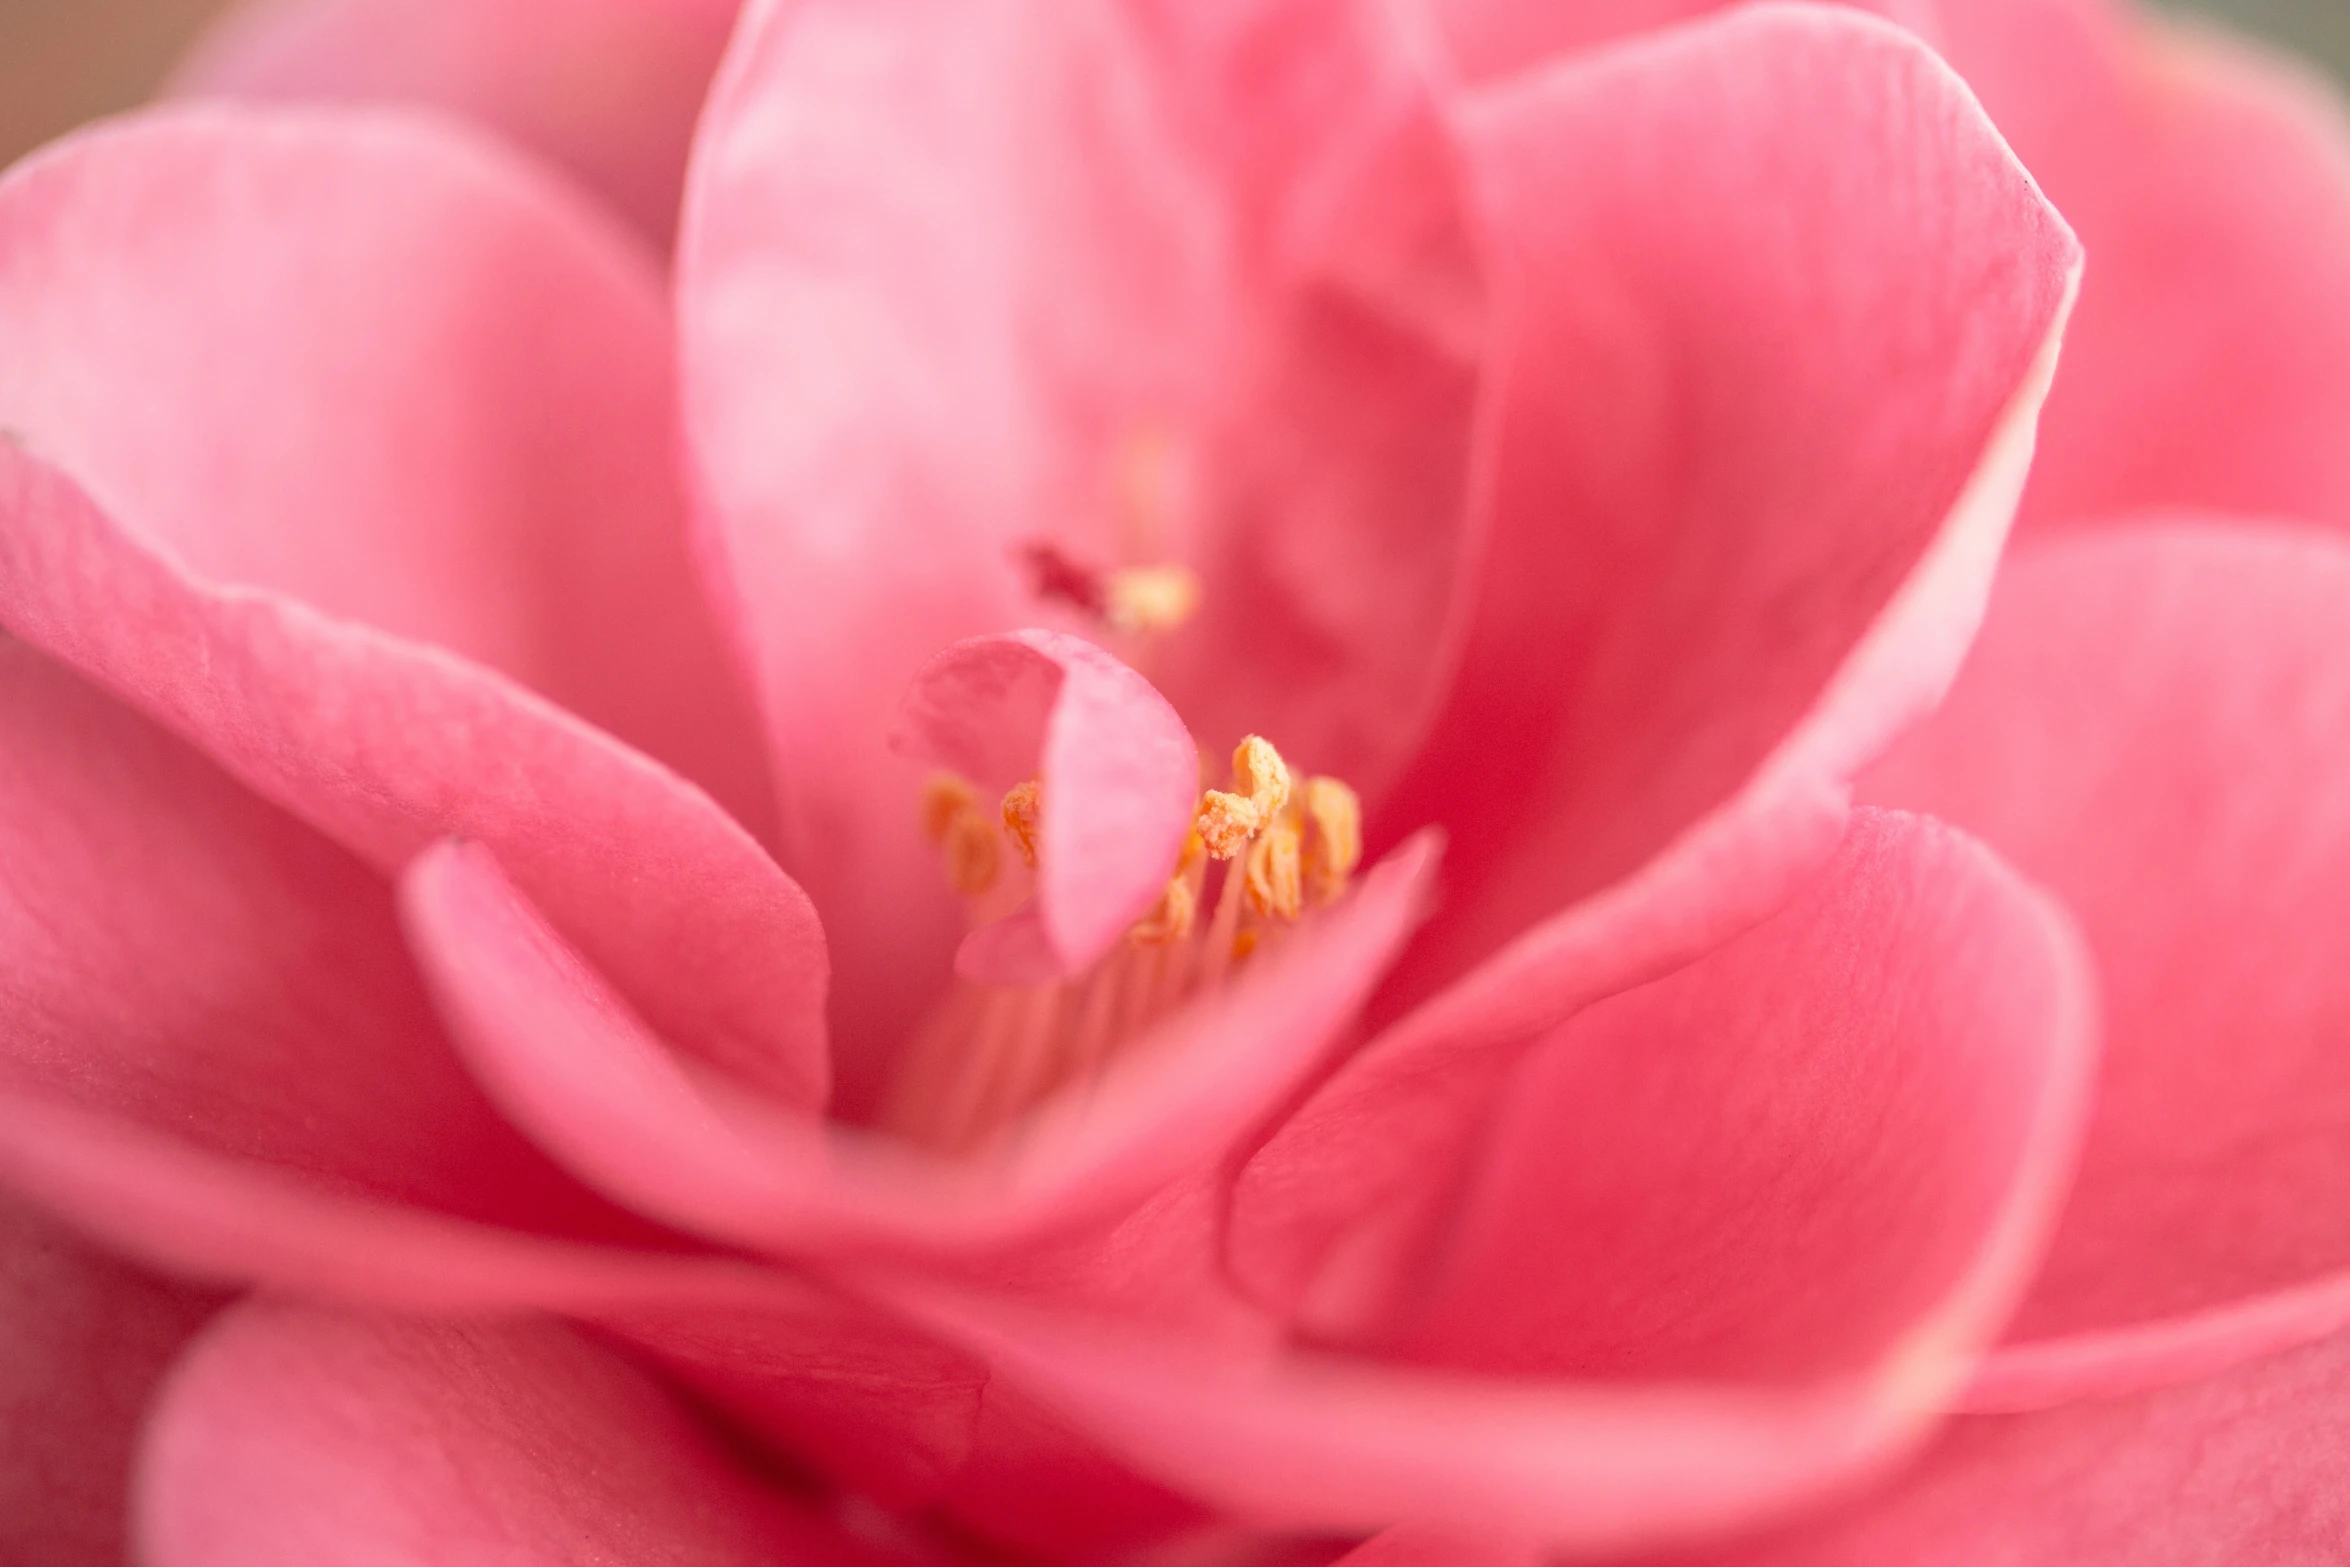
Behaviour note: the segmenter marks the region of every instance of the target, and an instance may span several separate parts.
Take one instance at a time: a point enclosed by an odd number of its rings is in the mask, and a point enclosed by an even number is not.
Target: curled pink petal
[[[1515,360],[1489,429],[1492,545],[1466,667],[1425,759],[1387,815],[1443,821],[1470,851],[1452,897],[1373,1008],[1392,1025],[1282,1128],[1266,1156],[1303,1175],[1250,1201],[1278,1245],[1235,1253],[1242,1275],[1266,1298],[1292,1302],[1350,1232],[1381,1217],[1406,1234],[1430,1217],[1431,1171],[1455,1168],[1521,1052],[1583,1006],[1683,964],[1783,905],[1844,839],[1850,776],[1941,696],[1973,635],[2022,482],[2079,259],[2077,247],[1953,75],[1906,33],[1846,10],[1762,6],[1529,75],[1470,104],[1493,243],[1514,257]],[[1929,208],[1878,200],[1889,188],[1935,191]],[[1822,278],[1864,275],[1887,287],[1825,287]]]
[[[2004,575],[1980,644],[1945,709],[1866,777],[1868,795],[1932,810],[1979,833],[2077,910],[2096,953],[2108,999],[2111,1043],[2083,1170],[2050,1259],[1976,1399],[1992,1405],[2028,1404],[2191,1376],[2350,1325],[2350,1227],[2332,1197],[2350,1140],[2350,1068],[2338,1046],[2350,1014],[2337,928],[2350,872],[2350,822],[2337,779],[2350,746],[2350,549],[2319,532],[2220,519],[2167,519],[2023,549]]]
[[[136,1520],[140,1559],[160,1567],[271,1567],[329,1560],[547,1563],[618,1559],[660,1567],[743,1567],[785,1561],[847,1567],[873,1559],[846,1535],[792,1504],[733,1459],[668,1393],[624,1360],[553,1323],[446,1325],[276,1303],[237,1307],[206,1333],[174,1375],[141,1455]]]
[[[403,897],[411,938],[452,1029],[485,1086],[515,1120],[586,1178],[644,1211],[737,1243],[796,1252],[854,1250],[951,1257],[1002,1250],[1118,1213],[1214,1162],[1314,1070],[1420,916],[1433,868],[1434,846],[1415,842],[1368,876],[1356,894],[1210,998],[1166,1020],[1082,1102],[1050,1101],[999,1160],[948,1166],[808,1118],[788,1118],[751,1103],[669,1051],[546,924],[482,848],[451,844],[429,851],[407,875]]]
[[[466,116],[563,166],[608,200],[663,250],[675,228],[691,132],[732,23],[736,0],[246,0],[214,25],[179,69],[170,90],[177,96],[427,104]]]
[[[164,721],[252,787],[387,871],[450,831],[487,840],[678,1042],[789,1099],[814,1104],[825,1095],[824,942],[811,907],[742,830],[696,789],[492,670],[416,639],[442,639],[494,665],[524,657],[554,692],[599,712],[594,671],[626,672],[639,654],[624,625],[650,638],[625,703],[703,713],[696,671],[723,689],[722,664],[663,652],[668,611],[691,597],[665,467],[663,336],[657,295],[522,172],[445,133],[402,121],[189,110],[82,138],[19,167],[0,188],[0,317],[13,348],[0,368],[0,624]],[[537,604],[509,593],[517,577],[580,589]],[[77,235],[117,239],[150,217],[162,228],[82,254]],[[523,634],[564,625],[546,646]]]
[[[218,1304],[215,1296],[155,1279],[93,1248],[45,1218],[0,1199],[0,1559],[65,1567],[113,1567],[126,1559],[125,1518],[133,1448],[150,1392],[174,1354]]]
[[[1817,892],[1698,966],[1591,1010],[1560,1033],[1532,1094],[1577,1073],[1582,1100],[1533,1097],[1525,1126],[1499,1125],[1492,1177],[1465,1190],[1457,1248],[1435,1247],[1387,1332],[1423,1362],[1229,1345],[893,1275],[860,1284],[966,1347],[1143,1473],[1265,1528],[1359,1530],[1396,1521],[1598,1554],[1745,1526],[1888,1465],[1940,1413],[2024,1285],[2059,1201],[2083,1120],[2094,1049],[2092,977],[2060,913],[1977,846],[1924,820],[1870,812]],[[1538,1149],[1532,1114],[1564,1103],[1571,1120],[1552,1147]],[[1808,1263],[1817,1288],[1782,1287]]]
[[[902,705],[894,743],[902,752],[961,774],[996,792],[1031,777],[1041,783],[1041,832],[1037,850],[1037,924],[1060,974],[1080,970],[1101,956],[1160,896],[1191,825],[1197,801],[1199,761],[1192,739],[1172,707],[1145,679],[1088,641],[1058,632],[1028,631],[962,642],[938,656],[917,676]],[[1048,969],[1023,981],[999,972],[996,982],[1036,982],[1055,975]],[[1032,953],[1034,941],[995,965]]]

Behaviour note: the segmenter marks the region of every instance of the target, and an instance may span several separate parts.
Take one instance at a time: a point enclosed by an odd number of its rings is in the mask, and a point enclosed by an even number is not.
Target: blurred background
[[[222,0],[0,0],[0,165],[83,119],[138,102],[151,91],[178,53],[222,4]],[[2203,11],[2304,51],[2350,82],[2350,0],[2171,0],[2175,9]]]

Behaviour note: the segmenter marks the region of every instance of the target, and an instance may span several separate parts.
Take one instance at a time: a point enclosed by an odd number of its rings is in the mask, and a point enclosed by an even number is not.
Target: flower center
[[[1333,777],[1296,779],[1275,746],[1251,735],[1234,751],[1229,788],[1204,790],[1174,872],[1154,904],[1107,954],[1084,972],[1042,985],[1006,988],[960,979],[910,1041],[880,1118],[885,1129],[946,1153],[971,1150],[1050,1096],[1095,1083],[1112,1060],[1173,1011],[1220,988],[1240,969],[1276,947],[1345,893],[1361,857],[1360,806],[1353,789]],[[941,774],[928,781],[921,803],[921,823],[974,927],[1004,916],[1027,900],[1040,843],[1042,783],[1029,779],[992,803],[960,776]]]

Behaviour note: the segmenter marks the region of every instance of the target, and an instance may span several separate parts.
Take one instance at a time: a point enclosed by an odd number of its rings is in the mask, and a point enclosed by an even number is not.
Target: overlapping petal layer
[[[246,99],[424,103],[465,115],[564,166],[597,190],[659,247],[666,248],[675,227],[691,133],[733,20],[737,0],[249,0],[216,24],[178,71],[172,90],[179,95]]]
[[[1521,79],[1469,107],[1491,249],[1507,259],[1513,363],[1488,431],[1489,548],[1469,658],[1432,744],[1389,816],[1446,822],[1459,858],[1454,895],[1376,1007],[1388,1019],[1480,958],[1482,966],[1392,1027],[1282,1129],[1259,1166],[1292,1172],[1248,1204],[1278,1244],[1242,1266],[1257,1287],[1288,1299],[1346,1234],[1365,1225],[1417,1227],[1520,1051],[1577,1009],[1701,953],[1782,903],[1834,850],[1846,821],[1846,779],[1942,692],[1973,632],[2025,469],[2078,257],[2070,237],[1949,72],[1903,32],[1842,9],[1765,5]]]
[[[1198,613],[1181,629],[1113,645],[1166,692],[1213,753],[1258,730],[1305,766],[1375,790],[1396,771],[1443,676],[1442,634],[1458,583],[1462,477],[1478,335],[1477,281],[1454,204],[1449,157],[1413,60],[1383,7],[1356,0],[1226,7],[993,0],[946,10],[909,0],[760,5],[745,17],[698,150],[678,273],[688,413],[709,511],[723,536],[761,682],[785,800],[787,863],[820,900],[843,968],[837,1008],[843,1104],[865,1107],[927,994],[907,976],[946,973],[955,914],[909,821],[918,778],[881,749],[901,690],[949,642],[1025,624],[1080,624],[1022,564],[1034,544],[1091,569],[1179,566],[1199,579]]]
[[[1423,1261],[1412,1294],[1356,1340],[1379,1344],[1379,1357],[1241,1349],[892,1277],[867,1286],[976,1351],[1117,1455],[1240,1520],[1269,1527],[1359,1530],[1399,1521],[1586,1550],[1618,1548],[1742,1523],[1889,1460],[1949,1398],[2023,1286],[2063,1190],[2094,1060],[2092,979],[2063,917],[1975,844],[1922,819],[1868,812],[1815,893],[1712,957],[1576,1018],[1528,1077],[1527,1122],[1502,1124],[1488,1173],[1456,1202],[1459,1241]]]
[[[2350,1067],[2339,1048],[2350,1010],[2342,963],[2343,888],[2350,883],[2350,815],[2337,780],[2350,737],[2350,663],[2340,631],[2350,613],[2350,550],[2314,529],[2265,528],[2227,519],[2146,521],[2096,537],[2025,548],[2008,569],[1978,648],[1946,708],[1867,777],[1870,796],[1932,810],[1979,833],[2077,910],[2096,951],[2110,1010],[2110,1043],[2093,1137],[2054,1252],[1980,1396],[1992,1402],[2028,1402],[2200,1371],[2350,1322],[2350,1230],[2333,1197],[2350,1162]]]
[[[882,1559],[759,1482],[641,1371],[563,1328],[543,1322],[453,1327],[270,1303],[236,1307],[211,1328],[175,1373],[142,1453],[137,1522],[141,1559],[165,1567],[255,1567],[314,1562],[488,1561],[528,1564],[609,1560],[700,1567],[796,1562],[839,1567]]]
[[[250,785],[388,871],[438,834],[462,831],[488,841],[678,1041],[803,1104],[824,1094],[824,940],[806,900],[703,794],[506,678],[521,679],[726,784],[757,787],[729,762],[746,740],[714,636],[700,616],[668,466],[667,335],[652,275],[604,228],[492,148],[401,118],[212,109],[173,111],[87,135],[18,168],[0,190],[0,428],[0,623],[158,716]]]

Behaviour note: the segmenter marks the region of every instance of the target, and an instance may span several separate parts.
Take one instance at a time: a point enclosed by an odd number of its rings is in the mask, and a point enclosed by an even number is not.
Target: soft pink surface
[[[597,190],[659,247],[666,249],[676,223],[690,136],[732,22],[736,0],[247,0],[216,24],[183,64],[172,87],[176,95],[268,100],[411,103],[435,106],[470,118],[559,164]]]
[[[2020,1417],[1972,1417],[1955,1422],[1906,1477],[1851,1506],[1763,1544],[1670,1558],[1670,1567],[2037,1567],[2200,1567],[2204,1564],[2323,1567],[2350,1554],[2350,1506],[2340,1481],[2350,1454],[2341,1412],[2350,1394],[2350,1338],[2337,1338],[2180,1388]],[[1486,1567],[1481,1558],[1467,1555],[1444,1567]],[[1667,1567],[1665,1560],[1642,1558],[1643,1567]]]
[[[2026,547],[2009,568],[1974,656],[1946,708],[1867,778],[1870,796],[1932,810],[1981,834],[2078,912],[2096,952],[2110,1016],[2108,1056],[2084,1168],[2054,1251],[2013,1331],[2016,1356],[2050,1374],[2065,1360],[2090,1384],[2208,1368],[2212,1323],[2277,1292],[2304,1292],[2304,1335],[2350,1322],[2350,1225],[2335,1198],[2350,1167],[2350,982],[2342,963],[2343,890],[2350,885],[2350,805],[2338,781],[2350,738],[2350,550],[2316,529],[2265,528],[2227,519],[2142,522],[2085,539]],[[2268,1348],[2256,1314],[2242,1322],[2241,1351]]]
[[[1095,8],[1003,0],[947,8],[896,0],[758,5],[745,17],[698,149],[678,267],[685,382],[698,474],[728,557],[767,708],[784,801],[786,862],[820,901],[839,956],[842,1102],[863,1106],[924,995],[905,975],[942,972],[956,936],[952,904],[907,817],[919,776],[883,751],[891,711],[920,664],[957,638],[1069,617],[1037,597],[1015,549],[1044,540],[1095,566],[1186,564],[1204,581],[1201,613],[1178,633],[1118,650],[1163,688],[1213,755],[1255,729],[1302,765],[1376,791],[1400,764],[1444,676],[1443,639],[1459,580],[1462,479],[1479,336],[1477,279],[1456,214],[1449,157],[1405,42],[1368,0],[1211,9],[1168,3]]]
[[[1456,1240],[1422,1270],[1420,1296],[1389,1317],[1386,1338],[1421,1359],[1521,1374],[1487,1381],[1381,1360],[1227,1346],[890,1279],[873,1286],[902,1309],[991,1357],[1005,1381],[1025,1387],[1137,1466],[1247,1522],[1293,1529],[1355,1530],[1399,1519],[1590,1549],[1741,1523],[1887,1459],[1947,1398],[2024,1284],[2063,1190],[2093,1058],[2093,1006],[2088,965],[2059,913],[1974,844],[1921,819],[1871,812],[1814,894],[1697,966],[1578,1018],[1530,1077],[1526,1112],[1556,1106],[1557,1136],[1503,1119],[1487,1182],[1470,1185]]]
[[[141,1451],[136,1520],[141,1559],[158,1567],[269,1567],[330,1561],[357,1567],[414,1563],[545,1564],[621,1561],[653,1567],[745,1567],[783,1562],[849,1565],[881,1558],[789,1502],[727,1455],[672,1398],[625,1361],[550,1322],[445,1326],[263,1302],[235,1308],[211,1327],[173,1376]]]
[[[1432,746],[1389,816],[1429,815],[1453,828],[1455,894],[1374,1009],[1383,1021],[1482,957],[1482,966],[1392,1026],[1282,1131],[1247,1179],[1269,1183],[1244,1221],[1283,1238],[1239,1241],[1237,1263],[1255,1288],[1292,1299],[1348,1233],[1437,1222],[1430,1202],[1518,1053],[1577,1008],[1683,962],[1775,908],[1833,851],[1845,828],[1846,778],[1942,692],[1971,636],[2023,474],[2078,254],[1948,71],[1900,31],[1840,9],[1767,6],[1563,65],[1471,101],[1469,121],[1517,359],[1493,407],[1485,499],[1492,533],[1468,660]]]
[[[2145,507],[2199,507],[2350,525],[2350,309],[2350,129],[2336,92],[2304,68],[2108,0],[1941,0],[1942,45],[2085,244],[2092,259],[2022,515],[2026,527],[2090,523]]]
[[[1124,1212],[1180,1178],[1213,1166],[1317,1066],[1420,916],[1434,862],[1431,848],[1415,842],[1367,877],[1356,894],[1212,997],[1176,1013],[1126,1052],[1103,1083],[1047,1103],[996,1158],[946,1163],[813,1119],[782,1116],[683,1061],[635,1020],[478,848],[446,845],[419,859],[404,886],[408,927],[436,994],[479,1077],[509,1114],[586,1178],[645,1212],[740,1243],[792,1252],[875,1250],[968,1254]]]
[[[0,1202],[0,1560],[44,1567],[117,1567],[122,1561],[132,1450],[150,1393],[172,1355],[215,1307],[214,1298],[143,1274],[13,1202]]]
[[[482,838],[679,1042],[802,1104],[822,1100],[824,937],[805,898],[703,793],[506,678],[523,673],[593,713],[634,703],[733,744],[716,644],[697,615],[667,477],[666,331],[651,278],[584,210],[547,194],[526,169],[449,131],[400,118],[213,109],[175,111],[77,138],[17,168],[0,187],[0,315],[13,345],[0,377],[0,624],[116,690],[192,740],[243,780],[388,871],[444,832]]]
[[[903,700],[892,739],[900,753],[958,774],[982,788],[981,808],[991,810],[1004,790],[1028,778],[1042,782],[1033,912],[975,932],[958,953],[957,970],[988,984],[1035,984],[1081,971],[1103,956],[1160,897],[1195,817],[1200,766],[1198,750],[1174,709],[1147,681],[1094,644],[1064,633],[1032,630],[959,642],[923,667]],[[1009,926],[1025,929],[1032,920],[1041,940],[985,947],[985,938]]]

